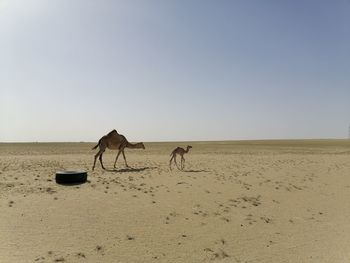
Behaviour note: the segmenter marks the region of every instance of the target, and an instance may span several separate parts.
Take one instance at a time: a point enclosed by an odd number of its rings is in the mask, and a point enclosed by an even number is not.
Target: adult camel
[[[105,152],[106,148],[113,150],[118,150],[118,153],[115,160],[114,167],[115,168],[120,153],[122,153],[125,163],[126,167],[129,167],[126,160],[124,150],[126,148],[132,148],[145,149],[145,147],[143,143],[142,142],[133,144],[133,143],[128,142],[128,141],[125,136],[124,136],[120,134],[115,130],[113,130],[99,140],[97,145],[92,148],[93,149],[97,149],[95,148],[99,147],[99,151],[98,152],[94,157],[94,163],[92,169],[93,170],[94,170],[97,158],[99,157],[100,162],[103,169],[106,169],[103,165],[102,158],[103,153]]]

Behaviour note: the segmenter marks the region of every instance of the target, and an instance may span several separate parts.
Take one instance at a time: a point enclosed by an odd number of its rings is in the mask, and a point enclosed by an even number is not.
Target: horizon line
[[[307,141],[328,140],[350,140],[350,138],[343,137],[345,138],[275,138],[253,139],[226,139],[220,140],[216,139],[212,140],[175,140],[147,141],[143,141],[141,142],[148,143],[167,143],[188,142],[228,142],[259,141],[304,141],[309,140]],[[11,143],[15,144],[16,143],[20,144],[21,143],[54,143],[96,143],[96,141],[0,141],[0,144],[4,144]]]

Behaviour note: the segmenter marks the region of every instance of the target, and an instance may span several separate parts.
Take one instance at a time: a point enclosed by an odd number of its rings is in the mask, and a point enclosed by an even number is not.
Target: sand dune
[[[97,163],[95,171],[91,171],[94,152],[90,143],[58,143],[0,144],[0,262],[232,262],[350,262],[350,140],[307,140],[301,141],[190,142],[193,148],[186,156],[186,166],[184,171],[170,171],[168,165],[170,152],[176,146],[186,146],[188,143],[146,143],[146,150],[125,150],[128,162],[132,169],[125,168],[121,158],[116,169],[112,169],[116,152],[108,151],[104,154],[105,172]],[[89,174],[87,183],[73,186],[64,186],[56,184],[54,179],[55,171],[63,169],[86,169]]]

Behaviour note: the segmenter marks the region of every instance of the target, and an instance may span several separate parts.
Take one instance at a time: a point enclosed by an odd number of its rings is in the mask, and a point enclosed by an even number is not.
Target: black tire
[[[78,184],[85,183],[87,180],[87,172],[83,171],[59,171],[57,172],[56,173],[56,183],[61,184]]]

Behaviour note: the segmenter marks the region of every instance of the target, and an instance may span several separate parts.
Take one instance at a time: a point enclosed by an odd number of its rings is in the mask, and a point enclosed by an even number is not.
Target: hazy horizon
[[[225,140],[186,140],[182,141],[180,140],[176,140],[170,141],[170,140],[148,141],[143,141],[141,142],[148,143],[178,143],[176,142],[183,143],[209,143],[214,142],[212,143],[219,142],[217,143],[226,142],[275,142],[273,141],[280,142],[278,141],[285,142],[296,142],[301,141],[299,142],[306,141],[313,142],[326,141],[350,141],[350,139],[346,138],[312,138],[286,139],[282,139],[284,138],[277,139],[269,138],[267,139],[241,139],[229,140],[231,139]],[[99,138],[95,141],[0,141],[0,144],[34,144],[39,143],[37,144],[44,143],[42,144],[59,143],[90,143],[95,144],[98,142]],[[136,141],[129,141],[132,142],[138,142]]]
[[[340,139],[348,137],[350,120],[350,2],[346,0],[330,1],[198,1],[132,1],[90,1],[0,0],[0,120],[0,142],[94,142],[113,129],[126,136],[129,141],[161,142],[170,141],[206,141],[280,139]]]

